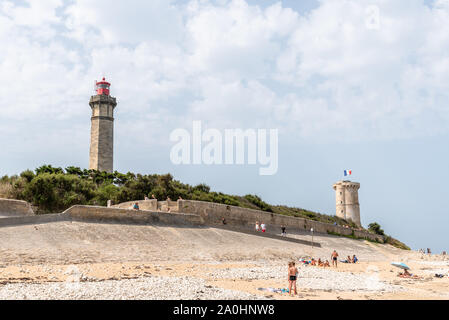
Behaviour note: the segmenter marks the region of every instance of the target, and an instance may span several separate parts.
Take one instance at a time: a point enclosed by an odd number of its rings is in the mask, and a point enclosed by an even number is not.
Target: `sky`
[[[104,76],[112,83],[111,92],[118,100],[115,116],[115,169],[122,172],[172,173],[176,179],[189,184],[206,183],[214,190],[238,195],[257,194],[270,204],[285,204],[329,214],[335,214],[335,193],[331,185],[343,178],[343,169],[353,169],[351,180],[362,183],[359,192],[362,225],[377,221],[386,232],[416,249],[431,247],[434,252],[449,251],[449,192],[446,183],[449,179],[449,0],[399,0],[307,0],[303,1],[239,0],[133,0],[114,2],[103,0],[63,0],[17,1],[0,0],[0,175],[11,175],[43,165],[88,167],[91,110],[87,102],[94,93],[94,82]],[[279,166],[276,175],[261,177],[255,165],[173,165],[170,160],[170,133],[177,128],[192,130],[192,121],[201,121],[204,128],[225,129],[279,129]]]

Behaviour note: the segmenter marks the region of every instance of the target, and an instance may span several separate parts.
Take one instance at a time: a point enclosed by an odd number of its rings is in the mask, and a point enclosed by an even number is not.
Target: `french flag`
[[[348,176],[352,174],[352,170],[344,170],[344,176]]]

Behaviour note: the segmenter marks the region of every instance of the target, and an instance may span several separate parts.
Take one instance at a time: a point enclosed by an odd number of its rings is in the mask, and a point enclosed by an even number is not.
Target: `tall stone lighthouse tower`
[[[110,84],[103,77],[102,81],[96,83],[96,87],[97,95],[91,97],[89,104],[92,110],[91,125],[91,135],[90,154],[89,169],[92,169],[100,171],[113,172],[113,143],[114,121],[113,115],[116,104],[117,106],[116,98],[110,96]]]
[[[348,221],[350,220],[359,226],[361,226],[360,212],[360,208],[358,196],[358,191],[360,187],[360,183],[348,181],[339,181],[333,185],[333,188],[336,192],[336,216]]]

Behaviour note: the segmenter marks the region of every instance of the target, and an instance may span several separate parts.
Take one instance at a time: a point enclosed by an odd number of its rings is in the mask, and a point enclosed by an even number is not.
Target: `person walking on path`
[[[290,297],[292,294],[292,287],[294,290],[294,295],[297,295],[297,288],[296,284],[298,272],[298,270],[295,265],[295,262],[289,262],[288,265],[288,275],[289,287],[289,291]]]
[[[255,226],[255,231],[257,232],[261,231],[260,230],[259,222],[257,220]]]
[[[332,264],[334,267],[334,264],[336,268],[337,266],[337,264],[338,254],[336,250],[334,250],[331,255]]]
[[[281,227],[281,235],[285,237],[286,235],[286,228],[283,224]]]
[[[261,226],[262,232],[265,233],[266,231],[266,226],[262,221]]]

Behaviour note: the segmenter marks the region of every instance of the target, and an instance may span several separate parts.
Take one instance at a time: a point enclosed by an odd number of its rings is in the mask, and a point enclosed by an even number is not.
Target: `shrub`
[[[12,198],[13,196],[13,189],[12,185],[8,182],[0,182],[0,198]]]
[[[273,212],[273,210],[271,206],[265,202],[259,197],[256,195],[247,195],[243,197],[251,203],[255,205],[263,211],[272,212]]]
[[[375,223],[370,223],[368,226],[368,230],[376,234],[384,236],[385,235],[384,230],[382,230],[380,225],[378,223],[374,222]]]

